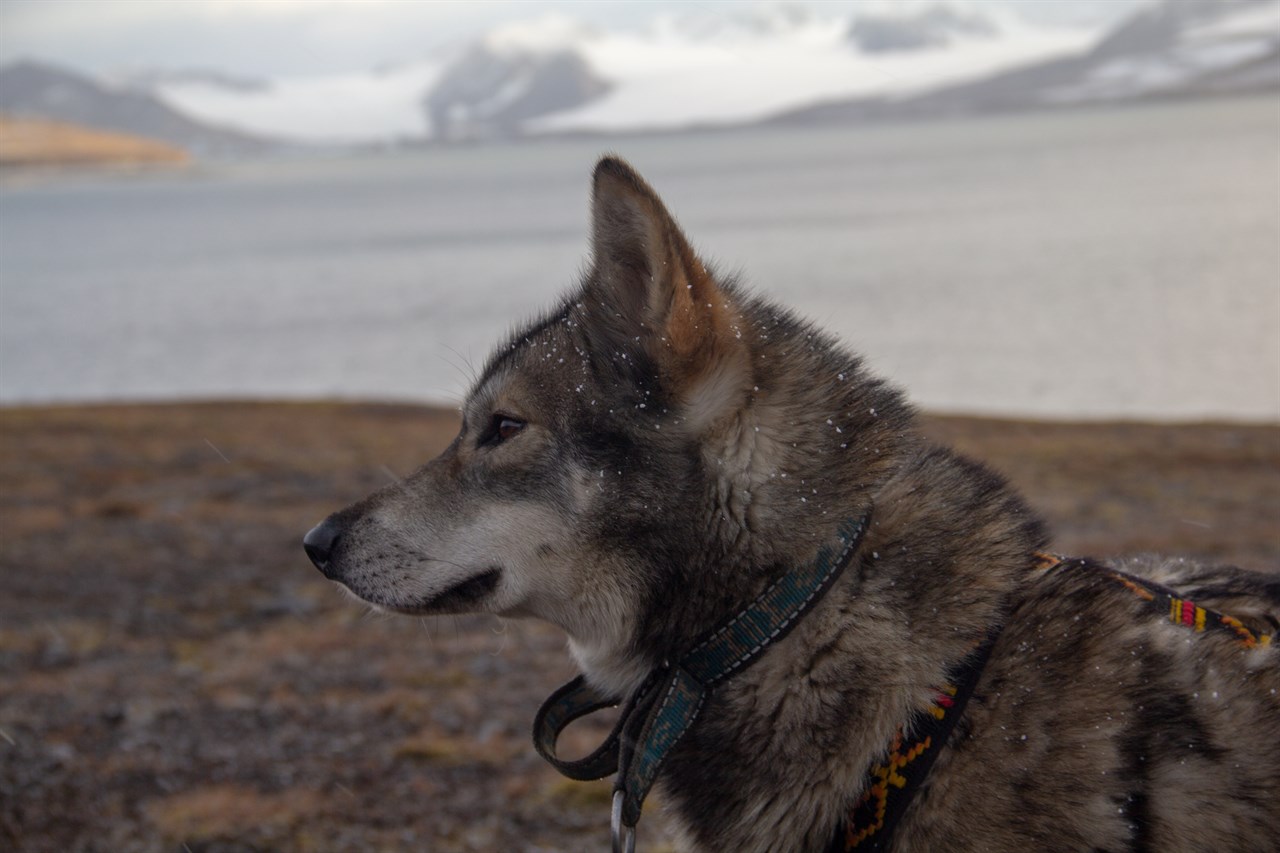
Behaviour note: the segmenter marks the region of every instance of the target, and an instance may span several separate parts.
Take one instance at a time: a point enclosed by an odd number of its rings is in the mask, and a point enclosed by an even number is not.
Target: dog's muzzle
[[[331,557],[342,533],[342,528],[330,516],[309,531],[304,537],[303,542],[304,550],[312,562],[327,578],[334,579],[334,574],[330,571]]]

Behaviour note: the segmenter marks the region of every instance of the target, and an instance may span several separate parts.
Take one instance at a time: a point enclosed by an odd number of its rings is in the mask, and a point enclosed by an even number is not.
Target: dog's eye
[[[488,428],[479,442],[483,445],[495,445],[508,440],[518,434],[526,426],[525,422],[505,414],[495,413],[492,417]]]

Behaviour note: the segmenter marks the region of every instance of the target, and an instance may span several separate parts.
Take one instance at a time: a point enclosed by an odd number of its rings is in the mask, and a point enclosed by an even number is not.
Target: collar
[[[833,543],[821,547],[813,561],[780,577],[744,609],[702,639],[674,663],[667,661],[653,670],[627,699],[617,724],[601,746],[581,760],[565,761],[556,756],[556,743],[561,732],[575,720],[599,710],[619,704],[621,700],[597,692],[580,676],[559,689],[545,701],[534,720],[534,745],[541,756],[566,777],[578,780],[595,780],[616,773],[613,796],[612,823],[614,851],[634,849],[634,832],[645,799],[668,755],[692,725],[716,685],[755,662],[770,645],[783,638],[831,587],[856,552],[870,521],[870,511],[859,518],[846,520],[840,527]]]

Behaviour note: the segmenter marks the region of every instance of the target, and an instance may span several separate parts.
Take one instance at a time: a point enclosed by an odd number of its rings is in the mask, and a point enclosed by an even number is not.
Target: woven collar
[[[584,759],[564,762],[555,755],[558,736],[571,722],[596,711],[619,704],[619,699],[596,692],[581,676],[560,688],[541,706],[534,723],[534,744],[540,755],[561,773],[576,780],[598,779],[617,772],[614,789],[614,845],[618,850],[620,834],[634,844],[634,831],[645,798],[668,755],[695,720],[716,685],[755,662],[770,645],[784,637],[831,586],[857,550],[869,522],[870,513],[842,524],[833,544],[822,546],[813,562],[792,571],[775,582],[742,611],[708,635],[674,663],[668,662],[652,671],[628,699],[617,724],[603,744]]]

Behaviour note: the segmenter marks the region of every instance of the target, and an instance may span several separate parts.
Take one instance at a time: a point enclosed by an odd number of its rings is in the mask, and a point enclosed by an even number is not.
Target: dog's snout
[[[313,528],[304,537],[303,542],[304,550],[315,566],[328,577],[332,577],[330,572],[331,556],[341,536],[342,531],[340,526],[334,522],[333,517],[329,517]]]

